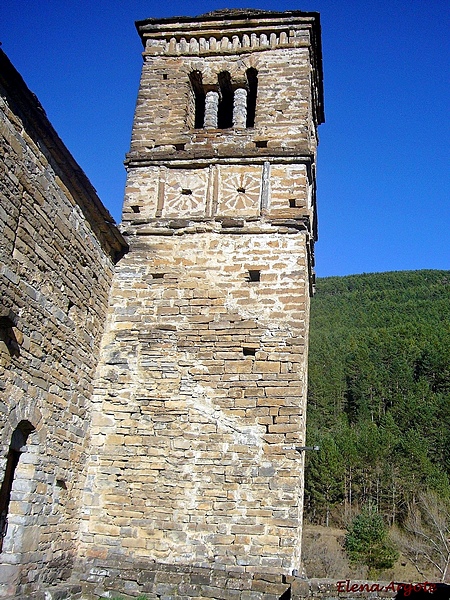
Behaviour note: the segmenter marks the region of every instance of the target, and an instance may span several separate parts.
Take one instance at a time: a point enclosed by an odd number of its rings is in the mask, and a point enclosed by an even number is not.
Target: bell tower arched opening
[[[220,98],[218,110],[218,129],[224,129],[231,128],[233,125],[233,106],[234,94],[232,86],[231,77],[229,71],[221,71],[218,76],[218,80],[220,91]]]

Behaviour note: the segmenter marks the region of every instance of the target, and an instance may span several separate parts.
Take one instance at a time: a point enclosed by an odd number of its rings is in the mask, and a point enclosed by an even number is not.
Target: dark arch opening
[[[23,452],[29,435],[35,428],[30,422],[25,420],[20,422],[12,434],[7,457],[5,472],[2,484],[0,488],[0,553],[2,550],[3,540],[7,533],[8,517],[8,512],[15,473],[20,457]]]
[[[249,68],[246,72],[247,81],[248,85],[247,104],[247,112],[246,127],[249,128],[254,127],[255,123],[256,106],[257,90],[258,85],[257,70],[254,68]]]
[[[218,128],[221,129],[231,128],[233,124],[233,109],[234,93],[232,87],[230,72],[223,71],[218,74],[218,80],[220,91],[220,96],[218,111]]]
[[[195,107],[194,128],[198,129],[203,128],[204,124],[205,110],[205,99],[206,95],[203,86],[202,78],[202,74],[199,70],[195,70],[190,73],[189,77],[192,88],[194,95],[195,103]]]

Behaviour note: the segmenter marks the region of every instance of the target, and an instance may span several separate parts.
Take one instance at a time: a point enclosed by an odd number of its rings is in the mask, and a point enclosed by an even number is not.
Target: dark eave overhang
[[[56,170],[64,183],[79,206],[98,238],[101,245],[111,258],[115,262],[128,251],[128,245],[116,226],[113,218],[99,198],[96,191],[85,174],[63,142],[48,119],[45,112],[36,95],[31,92],[22,78],[4,52],[0,48],[0,85],[5,91],[12,109],[19,115],[24,126],[31,137],[44,145],[52,160]]]

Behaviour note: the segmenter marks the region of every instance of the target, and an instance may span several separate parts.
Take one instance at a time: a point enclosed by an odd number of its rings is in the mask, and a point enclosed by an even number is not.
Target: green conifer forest
[[[305,505],[306,515],[312,523],[341,525],[364,507],[376,510],[388,524],[402,524],[410,505],[425,491],[431,491],[444,500],[449,500],[450,491],[450,271],[429,271],[378,273],[318,279],[311,307],[309,370],[309,391],[307,425],[308,445],[320,445],[320,452],[307,452]]]

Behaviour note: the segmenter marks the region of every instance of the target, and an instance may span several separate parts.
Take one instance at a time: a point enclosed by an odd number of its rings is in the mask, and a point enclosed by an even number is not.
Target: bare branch
[[[416,502],[410,505],[407,519],[404,526],[405,532],[401,535],[399,540],[403,548],[404,553],[410,558],[419,571],[419,563],[425,561],[436,569],[441,575],[441,581],[447,580],[450,562],[450,517],[448,506],[432,492],[427,492],[420,496]]]

